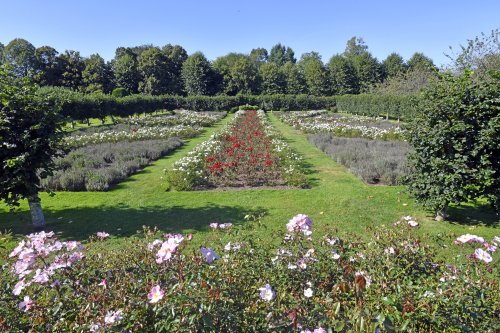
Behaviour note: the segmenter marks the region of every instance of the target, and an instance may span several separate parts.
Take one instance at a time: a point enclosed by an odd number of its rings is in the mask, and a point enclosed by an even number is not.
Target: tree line
[[[379,85],[408,73],[432,71],[435,67],[432,60],[418,51],[406,62],[400,54],[392,53],[381,62],[368,51],[368,47],[361,38],[353,37],[347,42],[345,52],[332,56],[326,64],[317,52],[304,53],[298,60],[292,48],[278,43],[269,50],[262,48],[253,48],[249,54],[231,53],[220,57],[210,62],[201,51],[189,55],[182,46],[168,44],[162,47],[151,45],[144,45],[133,47],[117,47],[113,60],[105,61],[98,53],[83,58],[78,51],[70,50],[60,53],[51,46],[36,47],[26,40],[17,38],[4,45],[0,42],[0,62],[8,65],[17,77],[28,77],[41,86],[59,86],[85,93],[111,93],[114,89],[119,88],[119,94],[174,95],[192,96],[205,95],[209,96],[220,95],[234,96],[241,94],[253,95],[300,94],[323,96],[366,93],[375,85]]]

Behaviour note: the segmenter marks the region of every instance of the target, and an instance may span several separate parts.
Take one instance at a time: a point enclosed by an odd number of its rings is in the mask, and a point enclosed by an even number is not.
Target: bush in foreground
[[[495,277],[492,254],[500,240],[497,236],[491,244],[476,235],[463,235],[456,239],[457,246],[473,246],[469,258],[438,260],[429,240],[417,237],[414,230],[419,225],[412,217],[403,217],[392,226],[368,230],[374,235],[369,243],[337,238],[335,232],[320,236],[313,231],[313,222],[305,215],[299,214],[290,220],[279,246],[265,244],[248,232],[243,238],[231,224],[211,224],[213,232],[204,239],[203,247],[196,249],[190,242],[192,235],[160,235],[157,231],[145,230],[144,236],[131,238],[126,245],[128,251],[110,250],[106,245],[107,233],[102,232],[91,238],[85,249],[78,242],[60,242],[50,233],[31,234],[10,255],[9,263],[1,267],[0,330],[31,332],[288,332],[328,331],[393,332],[399,331],[418,332],[494,332],[500,329],[498,318],[500,302],[498,281]],[[257,220],[241,228],[263,227]],[[220,239],[230,239],[225,245]]]

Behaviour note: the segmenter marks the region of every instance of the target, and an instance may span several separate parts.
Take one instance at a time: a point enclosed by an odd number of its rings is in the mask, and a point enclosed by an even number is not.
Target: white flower
[[[313,290],[310,288],[308,288],[304,290],[304,296],[308,298],[309,298],[313,296]]]
[[[275,298],[275,292],[274,292],[269,284],[267,284],[263,287],[259,288],[260,292],[260,295],[261,299],[262,299],[269,302],[270,301]]]

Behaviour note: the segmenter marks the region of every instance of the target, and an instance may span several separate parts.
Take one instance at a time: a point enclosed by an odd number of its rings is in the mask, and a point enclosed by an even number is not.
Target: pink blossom
[[[105,232],[97,232],[96,234],[97,238],[103,240],[109,237],[110,235],[109,233]]]
[[[483,243],[485,242],[484,238],[475,235],[469,234],[465,234],[460,236],[455,240],[456,245],[457,244],[473,243],[476,242]]]
[[[152,251],[156,246],[161,244],[164,242],[161,240],[157,239],[152,242],[153,243],[148,243],[147,247],[148,251]]]
[[[119,310],[115,311],[109,311],[106,315],[104,319],[105,324],[110,325],[122,320],[123,318],[123,314],[122,310]]]
[[[218,223],[210,223],[210,227],[214,230],[218,228]]]
[[[419,225],[418,222],[414,221],[415,220],[411,220],[407,222],[410,227],[417,227]]]
[[[13,257],[18,255],[24,248],[25,244],[26,244],[24,240],[22,240],[18,245],[9,255],[9,257]]]
[[[13,293],[15,295],[20,295],[21,291],[28,285],[24,283],[26,282],[24,281],[26,280],[22,279],[14,286]]]
[[[292,232],[301,231],[304,235],[309,236],[312,234],[312,227],[313,223],[307,215],[303,214],[298,214],[292,218],[286,226],[287,226],[287,228],[288,232]]]
[[[49,280],[50,275],[49,271],[38,269],[37,269],[33,278],[32,281],[35,282],[42,284],[47,283]]]
[[[493,260],[490,254],[482,249],[481,248],[477,248],[474,253],[474,257],[487,263],[491,262]]]
[[[30,308],[33,307],[34,303],[30,298],[29,296],[25,296],[22,302],[19,303],[19,308],[25,312],[29,311]]]
[[[188,234],[186,238],[187,238],[188,241],[192,240],[193,236],[192,234]]]
[[[157,285],[153,287],[148,295],[149,303],[153,304],[156,303],[164,297],[164,292],[159,285]]]
[[[107,287],[107,283],[106,279],[102,279],[100,283],[99,282],[98,286],[101,286],[105,288]]]

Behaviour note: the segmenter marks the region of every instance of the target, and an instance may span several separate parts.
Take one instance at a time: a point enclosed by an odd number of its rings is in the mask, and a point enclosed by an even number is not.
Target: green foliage
[[[168,44],[162,47],[162,53],[166,55],[166,56],[169,61],[168,72],[169,70],[169,80],[167,83],[167,92],[170,94],[177,94],[181,95],[185,92],[183,79],[181,74],[182,70],[183,63],[187,60],[188,56],[186,51],[181,45],[177,45]]]
[[[350,58],[347,58],[341,55],[334,55],[330,60],[328,64],[329,77],[330,85],[330,89],[333,95],[353,94],[359,92],[358,81],[356,74],[356,71],[352,62]]]
[[[15,76],[20,77],[26,76],[34,74],[33,72],[36,68],[36,64],[35,47],[31,43],[24,39],[16,38],[7,44],[3,52],[4,63],[10,65]]]
[[[130,51],[129,53],[125,53],[125,52],[119,57],[115,57],[112,66],[114,74],[115,82],[117,86],[126,89],[128,94],[133,94],[138,92],[139,83],[141,80],[141,78],[138,67],[138,63],[136,55]]]
[[[336,105],[339,112],[377,117],[380,116],[387,116],[398,119],[403,119],[408,120],[412,118],[417,109],[418,100],[418,96],[414,95],[405,95],[401,96],[393,95],[388,95],[361,94],[359,95],[350,95],[336,96]]]
[[[269,55],[267,60],[270,62],[280,66],[284,65],[287,62],[295,63],[296,61],[295,57],[294,56],[294,52],[291,48],[281,44],[280,42],[272,47]]]
[[[298,64],[304,76],[307,88],[307,92],[312,95],[319,96],[324,96],[329,94],[329,88],[328,75],[320,56],[317,52],[310,52],[302,55],[300,60]]]
[[[389,78],[397,76],[406,71],[406,65],[404,62],[403,57],[396,53],[391,53],[382,63],[384,75],[385,77]]]
[[[274,63],[266,63],[261,65],[259,69],[259,74],[261,78],[261,88],[262,94],[269,95],[285,93],[286,84],[285,79],[280,67]]]
[[[188,57],[182,66],[182,70],[181,74],[184,84],[184,88],[187,94],[191,96],[194,95],[210,95],[213,91],[214,74],[211,65],[202,52],[196,52]]]
[[[85,63],[79,52],[71,50],[67,50],[65,53],[58,56],[58,61],[61,67],[62,74],[61,75],[61,86],[70,88],[74,90],[80,90],[83,86],[83,82],[82,73],[85,68]]]
[[[112,91],[111,95],[116,98],[127,96],[127,90],[124,88],[116,88]]]
[[[474,80],[471,71],[467,71],[457,76],[447,73],[439,75],[439,80],[435,81],[426,91],[418,112],[415,116],[411,125],[408,140],[415,150],[408,161],[413,169],[407,180],[409,191],[416,197],[417,201],[441,215],[450,203],[460,204],[469,200],[484,197],[499,210],[500,206],[500,97],[500,72],[481,80]]]
[[[302,72],[297,65],[289,61],[284,64],[281,69],[283,74],[286,86],[286,93],[295,95],[302,94],[306,93],[307,88],[304,76]]]
[[[84,87],[84,91],[88,93],[99,92],[109,93],[111,88],[112,75],[110,66],[106,64],[103,58],[98,54],[94,54],[84,60],[85,67],[82,73],[82,79]]]
[[[49,46],[43,46],[36,49],[35,54],[37,67],[36,68],[34,78],[35,82],[42,86],[58,86],[61,82],[62,70],[60,62],[58,60],[58,52],[53,48]]]
[[[25,79],[17,79],[3,68],[0,68],[0,140],[1,144],[0,155],[0,199],[4,200],[9,206],[16,206],[21,199],[37,195],[40,187],[40,178],[49,175],[53,168],[52,158],[60,154],[58,143],[61,136],[59,123],[60,115],[54,106],[45,98],[41,98],[35,94],[36,88]]]
[[[407,64],[409,69],[412,70],[418,69],[419,70],[425,70],[432,71],[436,69],[436,67],[431,59],[420,52],[417,52],[412,55],[412,57],[408,60]]]
[[[159,48],[155,47],[151,47],[141,53],[138,63],[138,68],[143,78],[139,85],[139,91],[145,94],[154,95],[158,95],[168,93],[168,83],[171,78],[169,71],[169,65],[170,67],[169,59],[163,54]]]

